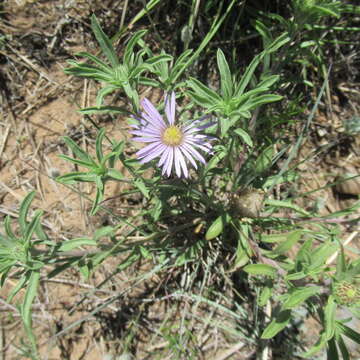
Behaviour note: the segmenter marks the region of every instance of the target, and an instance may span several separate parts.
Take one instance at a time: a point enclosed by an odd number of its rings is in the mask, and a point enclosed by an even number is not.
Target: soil
[[[63,239],[90,236],[99,225],[111,223],[112,219],[105,212],[92,218],[87,215],[91,205],[73,190],[54,181],[54,177],[75,170],[70,164],[59,158],[59,154],[67,152],[62,136],[69,136],[94,154],[95,130],[77,109],[93,104],[97,84],[64,75],[66,60],[72,58],[76,52],[97,49],[89,27],[89,16],[94,10],[105,19],[113,17],[119,18],[120,12],[113,9],[122,2],[106,0],[89,2],[80,0],[60,1],[5,0],[2,5],[3,17],[0,23],[0,34],[7,36],[6,45],[0,45],[0,222],[7,214],[16,219],[20,202],[29,191],[36,190],[37,195],[32,207],[44,210],[43,223],[52,239]],[[141,324],[137,353],[140,360],[148,350],[167,346],[150,336],[151,321],[160,323],[168,311],[164,304],[152,303],[145,308],[143,304],[136,301],[137,296],[146,297],[145,287],[139,286],[95,315],[89,315],[92,310],[116,294],[131,274],[119,273],[98,290],[98,285],[106,279],[119,262],[111,258],[87,281],[74,271],[68,271],[53,280],[42,279],[40,293],[33,307],[35,331],[40,347],[41,359],[111,359],[112,355],[129,354],[126,341],[121,338],[124,333],[131,337],[131,321],[146,313],[146,318]],[[360,113],[360,84],[342,84],[340,90],[347,100],[344,106],[334,94],[332,101],[332,114],[321,108],[314,120],[313,134],[308,142],[302,147],[299,159],[306,159],[316,148],[323,147],[325,151],[301,166],[302,180],[296,193],[323,188],[298,202],[306,208],[317,207],[322,215],[343,209],[354,203],[360,193],[358,177],[349,189],[328,186],[347,174],[359,174],[360,165],[359,154],[360,137],[346,135],[344,122]],[[6,302],[7,295],[18,280],[14,277],[9,280],[0,292],[0,359],[20,359],[16,345],[25,339],[18,309]],[[124,187],[114,182],[107,185],[105,198],[116,215],[123,215],[131,211],[131,204],[116,197]],[[98,125],[106,128],[113,138],[119,140],[127,136],[126,118],[98,119]],[[349,226],[344,222],[341,226],[344,239],[353,237],[347,253],[355,259],[360,248],[358,224]],[[209,359],[221,358],[228,349],[221,348],[221,338],[217,347],[204,335],[203,343],[209,343]],[[91,198],[95,196],[93,187],[86,184],[77,189]],[[88,320],[77,325],[55,338],[54,335],[85,316]],[[157,289],[159,279],[155,275],[145,283],[148,289]],[[240,360],[240,346],[230,358]],[[23,295],[21,291],[15,298],[20,305]],[[311,331],[304,334],[311,342]]]

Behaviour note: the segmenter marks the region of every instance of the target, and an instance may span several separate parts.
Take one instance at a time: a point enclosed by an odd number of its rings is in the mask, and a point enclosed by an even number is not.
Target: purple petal
[[[181,173],[180,160],[178,152],[179,152],[178,148],[176,146],[174,149],[174,157],[175,169],[176,173],[179,178],[181,177]]]
[[[173,164],[174,152],[174,151],[173,147],[169,147],[169,151],[168,156],[164,165],[166,173],[168,177],[170,176]]]
[[[185,156],[191,163],[195,169],[197,169],[197,165],[195,161],[189,152],[182,146],[180,146],[181,151],[182,151]]]
[[[175,148],[175,153],[176,159],[177,157],[179,161],[183,172],[186,179],[188,176],[188,171],[185,160],[182,153],[181,152],[179,148]]]
[[[140,160],[141,163],[145,163],[150,161],[154,159],[160,155],[162,154],[162,153],[166,148],[166,146],[160,143],[152,150],[146,156]]]
[[[133,137],[132,139],[133,141],[144,142],[152,142],[157,141],[157,139],[146,137]]]
[[[158,163],[158,165],[159,167],[163,165],[165,161],[166,160],[170,150],[170,146],[166,146],[166,148],[163,153]]]
[[[183,143],[182,146],[184,148],[190,152],[193,156],[204,164],[206,164],[206,162],[202,155],[195,149],[191,146],[186,143]]]
[[[130,131],[131,134],[141,136],[150,136],[154,137],[161,138],[161,136],[159,132],[156,132],[152,130],[146,129],[148,128],[144,128],[141,130],[134,130]]]
[[[146,114],[142,114],[146,119],[154,125],[156,125],[161,128],[165,127],[166,126],[162,117],[158,111],[154,106],[148,99],[144,98],[141,103],[142,106],[145,111]]]
[[[140,150],[136,153],[137,157],[140,158],[147,156],[151,151],[159,145],[162,144],[159,142],[155,142],[151,144],[146,146]]]
[[[207,153],[210,153],[211,151],[211,149],[201,144],[195,143],[193,143],[193,147],[194,146],[202,150]]]
[[[169,95],[167,95],[165,102],[166,103],[165,107],[165,111],[168,121],[170,125],[173,125],[175,121],[175,110],[176,106],[175,97],[175,93],[173,92]]]

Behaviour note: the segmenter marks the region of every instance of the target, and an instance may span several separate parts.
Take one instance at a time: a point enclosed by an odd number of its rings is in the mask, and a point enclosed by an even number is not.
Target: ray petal
[[[182,146],[180,146],[180,149],[183,153],[187,159],[188,159],[195,169],[197,169],[197,165],[191,154]]]
[[[202,155],[194,148],[191,146],[185,143],[181,145],[187,150],[197,159],[204,164],[206,164],[206,162]]]
[[[141,103],[142,106],[148,116],[146,118],[148,121],[155,125],[155,124],[161,128],[165,126],[164,120],[158,111],[150,101],[146,98],[144,98]]]
[[[169,152],[169,154],[166,161],[164,165],[166,168],[166,173],[168,177],[171,175],[171,172],[173,165],[174,152],[173,147],[170,147]]]
[[[176,148],[176,155],[179,160],[184,176],[186,179],[188,176],[188,171],[186,163],[183,155],[181,151],[180,152],[180,148]]]
[[[148,153],[149,153],[160,144],[162,144],[159,142],[155,142],[153,143],[148,145],[143,148],[136,153],[137,157],[141,158],[148,155]]]
[[[169,155],[169,153],[171,150],[170,146],[166,146],[166,148],[163,153],[158,163],[158,166],[162,166],[165,162],[167,158]],[[164,167],[165,169],[165,166]]]
[[[165,150],[166,146],[160,143],[160,144],[148,153],[145,157],[140,160],[141,163],[145,163],[150,161],[161,155],[164,150]]]
[[[175,94],[173,91],[172,93],[167,95],[165,102],[166,103],[165,107],[165,111],[168,121],[170,125],[173,125],[175,121],[175,111],[176,107]]]
[[[175,169],[176,173],[179,178],[181,177],[181,169],[180,164],[179,149],[176,147],[174,147],[174,157]],[[181,153],[180,154],[181,156]]]

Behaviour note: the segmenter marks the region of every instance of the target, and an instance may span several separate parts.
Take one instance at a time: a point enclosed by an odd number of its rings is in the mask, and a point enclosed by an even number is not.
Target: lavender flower
[[[196,159],[205,165],[205,158],[199,153],[198,149],[207,153],[211,153],[211,146],[210,142],[212,138],[199,132],[214,124],[209,122],[202,125],[200,124],[209,117],[206,116],[200,119],[184,125],[176,124],[175,117],[176,104],[174,91],[171,95],[166,97],[165,104],[165,112],[167,120],[166,122],[151,102],[145,98],[141,103],[144,111],[138,116],[139,125],[132,125],[136,129],[130,132],[135,136],[133,140],[150,144],[139,150],[136,154],[141,163],[146,163],[160,156],[158,164],[162,169],[162,174],[169,176],[174,168],[178,177],[188,177],[189,175],[187,164],[191,163],[194,168],[197,169]]]

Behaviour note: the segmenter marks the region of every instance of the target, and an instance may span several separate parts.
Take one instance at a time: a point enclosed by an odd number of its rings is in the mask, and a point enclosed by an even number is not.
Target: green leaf
[[[249,65],[246,69],[245,72],[241,78],[241,79],[237,85],[235,91],[235,96],[237,97],[241,96],[244,92],[252,77],[257,67],[262,59],[265,55],[265,52],[262,52],[253,58],[253,59]]]
[[[303,231],[304,230],[295,230],[293,231],[284,233],[266,234],[261,234],[261,240],[262,242],[271,243],[275,243],[280,242],[278,243],[284,242],[290,238],[294,237],[293,236],[297,237],[299,232],[300,232],[300,236]]]
[[[24,299],[21,305],[21,313],[24,324],[25,325],[27,329],[31,329],[32,320],[31,313],[31,307],[35,297],[37,293],[37,289],[39,282],[40,276],[40,272],[38,271],[32,271],[31,275],[30,276],[27,288]]]
[[[110,75],[112,75],[113,70],[110,67],[97,57],[89,53],[85,52],[78,52],[80,53],[76,53],[75,56],[87,58],[89,59],[98,65],[101,69],[103,71],[109,74]]]
[[[261,336],[262,339],[268,339],[272,338],[287,326],[291,318],[291,311],[289,310],[284,310],[279,313],[271,322],[265,329]]]
[[[230,99],[232,95],[233,91],[233,85],[232,78],[229,66],[227,62],[224,54],[221,49],[217,49],[217,63],[219,70],[220,73],[221,91],[222,96],[226,99]]]
[[[207,104],[212,106],[213,105],[217,103],[221,103],[222,101],[221,97],[214,91],[210,89],[195,78],[189,78],[191,79],[187,81],[187,85],[191,87],[195,92],[197,97],[201,97]]]
[[[119,89],[119,86],[113,85],[106,85],[97,92],[96,100],[96,104],[97,108],[100,108],[102,103],[103,103],[104,97],[118,89]],[[95,109],[93,108],[85,108],[78,111],[84,114],[89,114],[89,112],[86,112],[86,110],[91,109]]]
[[[96,241],[100,240],[102,237],[106,237],[110,235],[113,235],[114,230],[116,230],[112,227],[110,226],[106,226],[101,228],[100,228],[96,230],[93,236],[93,239]]]
[[[148,31],[146,30],[139,30],[133,35],[127,44],[124,53],[124,64],[127,64],[125,65],[130,66],[131,64],[131,59],[133,52],[134,47],[145,34]]]
[[[161,83],[158,81],[157,80],[144,77],[143,78],[142,76],[138,78],[139,84],[150,87],[159,88],[161,88]]]
[[[272,252],[272,253],[277,254],[281,254],[285,253],[291,249],[300,239],[303,232],[302,230],[296,230],[289,233],[287,233],[287,237],[285,241],[281,242]]]
[[[119,63],[118,58],[110,40],[103,31],[95,15],[92,15],[91,20],[91,26],[95,36],[104,54],[108,59],[113,67],[115,67],[120,64]]]
[[[4,223],[5,232],[6,234],[12,241],[13,242],[17,241],[17,238],[13,232],[11,228],[10,216],[8,214],[5,218]],[[6,238],[1,237],[0,236],[0,240]],[[26,228],[26,223],[25,226]]]
[[[272,85],[278,81],[280,77],[279,75],[269,75],[271,76],[266,76],[266,77],[262,79],[256,87],[257,88],[264,88],[265,91],[269,89]]]
[[[65,73],[71,75],[93,79],[98,81],[107,82],[111,82],[113,79],[114,75],[103,71],[92,65],[86,64],[78,63],[75,61],[67,60],[68,64],[73,66],[71,67],[63,69]]]
[[[39,210],[36,210],[33,219],[27,225],[24,231],[23,235],[23,239],[25,244],[29,245],[30,240],[37,227],[39,226],[41,215],[42,217],[43,211]]]
[[[139,178],[134,181],[134,184],[146,198],[150,198],[149,194],[151,194],[146,186],[145,182],[140,178]]]
[[[96,190],[96,194],[94,202],[91,210],[90,213],[91,216],[95,215],[98,210],[98,207],[103,198],[104,190],[104,185],[101,176],[97,176],[96,178],[95,176]]]
[[[66,184],[73,184],[78,181],[83,182],[95,182],[96,176],[97,176],[95,173],[91,172],[72,172],[64,175],[62,175],[56,178],[56,181]]]
[[[94,164],[93,160],[90,155],[83,150],[69,137],[66,136],[62,138],[66,144],[72,151],[76,157],[85,163],[92,164]]]
[[[84,238],[75,238],[77,239],[73,239],[62,242],[59,247],[58,250],[60,252],[70,251],[76,248],[83,246],[95,246],[98,244],[97,243],[94,239]]]
[[[316,286],[308,286],[310,287],[297,288],[291,291],[290,292],[286,300],[283,304],[281,308],[283,310],[289,310],[294,308],[300,305],[301,304],[310,297],[315,295],[320,294],[321,288],[322,287]]]
[[[274,42],[270,44],[268,48],[261,53],[254,57],[250,64],[246,69],[245,72],[237,86],[235,91],[236,97],[242,95],[250,82],[253,75],[257,67],[264,57],[264,56],[273,52],[291,40],[285,32],[277,38]]]
[[[103,158],[102,144],[105,134],[105,128],[101,128],[98,133],[96,139],[95,145],[96,149],[96,153],[98,161],[101,162]]]
[[[350,355],[348,351],[344,341],[341,335],[338,335],[336,338],[337,343],[342,356],[342,359],[345,360],[351,360]]]
[[[184,51],[177,59],[174,64],[174,65],[170,71],[170,75],[168,76],[171,84],[173,82],[173,78],[177,76],[178,72],[182,72],[184,71],[184,67],[186,67],[186,63],[189,57],[192,54],[193,50],[191,49],[187,49],[189,50]]]
[[[19,220],[20,227],[22,234],[24,234],[28,224],[27,219],[28,212],[31,204],[35,196],[36,193],[37,192],[33,191],[26,195],[26,196],[23,200],[20,207],[19,212],[19,217],[18,222]]]
[[[340,13],[338,11],[334,11],[329,7],[322,6],[316,5],[312,8],[317,10],[324,15],[333,16],[338,18],[340,17]]]
[[[278,95],[270,94],[266,94],[256,97],[252,98],[248,100],[245,104],[241,105],[240,109],[239,110],[243,111],[247,111],[252,110],[260,106],[261,105],[281,100],[283,97]]]
[[[274,267],[270,265],[266,264],[251,264],[247,265],[242,269],[246,272],[251,275],[260,275],[274,277],[277,273],[277,269]]]
[[[214,149],[215,154],[214,154],[206,165],[205,168],[205,173],[206,173],[210,170],[216,167],[217,165],[227,154],[224,147],[220,146],[216,147]]]
[[[265,171],[271,166],[273,157],[274,151],[273,145],[270,145],[262,151],[262,152],[256,160],[255,165],[255,172],[259,174],[263,173]]]
[[[95,169],[97,167],[95,163],[93,162],[90,163],[90,162],[85,161],[74,158],[72,158],[66,155],[61,154],[57,156],[62,159],[72,163],[78,165],[91,169]]]
[[[207,240],[211,240],[215,238],[221,234],[223,230],[226,225],[231,219],[230,215],[226,213],[225,213],[220,216],[211,224],[206,233],[205,238]]]
[[[12,288],[10,293],[7,298],[7,302],[10,303],[11,303],[13,299],[19,291],[25,287],[25,285],[29,279],[31,274],[30,272],[26,272],[26,273],[22,275],[15,286]]]
[[[266,205],[277,207],[282,207],[291,209],[301,214],[306,216],[310,216],[310,213],[298,206],[294,204],[290,201],[277,200],[271,199],[267,199],[265,202]]]
[[[319,246],[314,250],[311,253],[311,259],[308,271],[315,269],[319,266],[321,266],[325,265],[326,260],[338,250],[339,246],[337,243],[332,243],[328,242]]]
[[[243,140],[243,142],[246,144],[250,147],[253,147],[253,142],[249,134],[244,130],[240,128],[238,128],[233,131]]]
[[[258,305],[262,307],[263,306],[265,306],[268,301],[271,297],[273,293],[273,287],[271,286],[265,286],[262,290],[257,301]]]
[[[124,175],[119,171],[115,169],[111,168],[113,169],[108,169],[107,171],[107,175],[113,179],[118,180],[122,180],[124,179]]]
[[[292,39],[289,37],[287,32],[285,32],[282,34],[270,44],[268,48],[266,48],[265,52],[270,54],[276,51],[281,47],[287,43]]]
[[[327,359],[336,360],[340,360],[339,357],[338,351],[337,349],[336,342],[334,338],[333,338],[328,341],[327,355]]]
[[[358,344],[360,344],[360,334],[344,324],[340,322],[336,322],[336,326],[341,332],[343,334],[350,339]]]
[[[159,63],[163,62],[172,61],[173,59],[174,58],[170,55],[166,54],[161,54],[152,57],[146,60],[146,64],[153,65],[159,64]]]
[[[126,109],[121,107],[115,106],[98,106],[94,107],[90,107],[79,110],[80,113],[83,114],[89,115],[103,113],[110,113],[119,114],[130,115],[131,113]]]
[[[334,336],[335,332],[335,318],[337,305],[333,296],[331,295],[330,295],[324,310],[325,333],[325,336],[326,340],[330,340]]]

